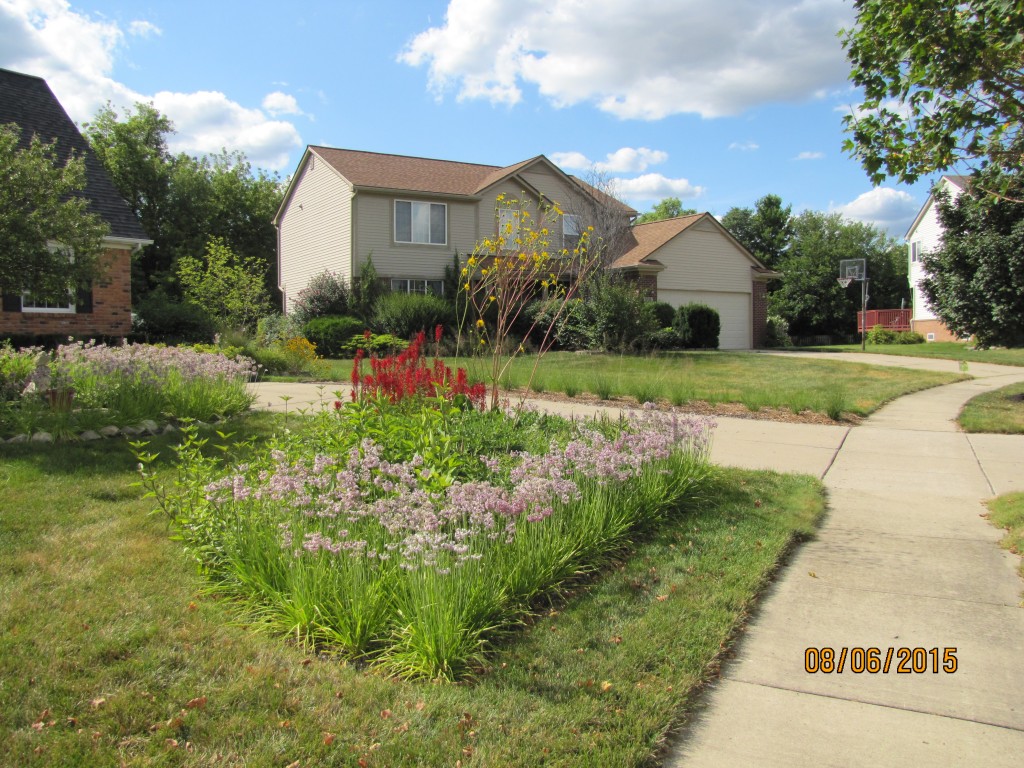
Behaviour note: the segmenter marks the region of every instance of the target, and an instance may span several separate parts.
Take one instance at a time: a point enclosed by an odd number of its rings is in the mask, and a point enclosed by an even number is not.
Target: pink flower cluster
[[[156,383],[165,379],[169,371],[175,370],[187,381],[198,379],[237,379],[250,380],[257,372],[255,362],[248,358],[230,359],[217,353],[205,353],[182,347],[165,347],[142,344],[124,344],[116,347],[90,342],[73,342],[59,346],[55,352],[54,367],[75,376],[83,375],[107,377],[123,376],[127,378],[149,380]]]
[[[419,455],[406,462],[390,462],[382,457],[380,446],[367,438],[342,460],[321,455],[305,460],[291,460],[283,450],[271,451],[270,464],[259,470],[244,465],[206,487],[206,499],[216,506],[255,518],[269,516],[280,528],[282,546],[298,557],[322,552],[385,562],[394,557],[400,567],[411,570],[429,566],[443,573],[479,558],[489,545],[512,542],[518,524],[538,522],[554,514],[559,504],[568,504],[579,497],[579,480],[594,477],[599,482],[626,481],[640,474],[648,463],[666,458],[674,451],[682,451],[706,460],[712,424],[704,419],[645,413],[630,420],[613,440],[596,429],[581,427],[578,436],[562,448],[553,443],[547,455],[518,454],[506,481],[455,481],[442,492],[428,492],[423,485],[431,470]],[[490,470],[497,470],[496,460],[480,457]]]

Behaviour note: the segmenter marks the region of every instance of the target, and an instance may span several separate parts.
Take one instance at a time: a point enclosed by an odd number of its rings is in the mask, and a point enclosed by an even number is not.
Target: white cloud
[[[881,229],[886,230],[894,237],[902,238],[920,209],[921,204],[908,192],[887,187],[878,187],[862,194],[851,202],[843,204],[832,204],[829,210],[838,211],[846,218],[871,224]]]
[[[282,114],[299,115],[305,114],[299,107],[295,97],[280,91],[276,91],[265,96],[262,103],[262,107],[275,117]]]
[[[644,147],[636,148],[624,147],[607,154],[604,161],[594,162],[581,153],[573,151],[552,153],[551,160],[557,165],[563,168],[572,169],[594,170],[599,173],[613,174],[642,172],[652,165],[656,165],[665,162],[668,158],[668,153],[660,150],[654,150]]]
[[[759,145],[752,141],[746,141],[744,142],[732,142],[728,148],[729,150],[746,151],[754,151],[759,149]]]
[[[136,20],[129,23],[129,34],[140,37],[147,38],[153,36],[158,36],[162,35],[162,30],[158,27],[150,22],[142,20]]]
[[[819,151],[802,151],[793,159],[798,160],[812,160],[823,159],[825,156],[823,152]]]
[[[439,96],[454,89],[457,99],[486,99],[493,103],[513,105],[521,101],[523,85],[533,86],[554,105],[565,106],[588,102],[620,118],[659,119],[675,113],[696,113],[706,117],[732,115],[758,104],[814,98],[846,79],[847,65],[836,32],[853,21],[852,8],[841,0],[720,0],[714,4],[699,0],[648,0],[639,11],[634,0],[605,0],[599,4],[580,0],[450,0],[444,22],[415,36],[397,58],[408,65],[427,67],[430,88]]]
[[[290,150],[302,145],[298,132],[291,123],[272,119],[258,109],[246,108],[221,93],[210,92],[142,94],[112,78],[116,58],[126,43],[126,33],[118,24],[74,11],[67,0],[0,0],[0,67],[44,77],[69,115],[78,122],[89,121],[108,100],[118,108],[130,107],[137,102],[152,102],[174,123],[178,133],[169,139],[174,150],[201,153],[218,151],[225,148],[244,151],[255,165],[281,170],[288,162]],[[156,26],[141,19],[128,24],[128,34],[140,40],[161,32]]]
[[[661,174],[651,173],[628,179],[615,179],[615,186],[616,194],[630,201],[641,201],[660,200],[666,197],[677,197],[681,199],[700,197],[704,192],[704,187],[692,185],[686,178],[668,178]]]

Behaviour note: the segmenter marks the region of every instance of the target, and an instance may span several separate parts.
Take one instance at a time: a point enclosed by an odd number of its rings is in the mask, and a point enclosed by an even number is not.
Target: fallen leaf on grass
[[[187,702],[186,707],[188,709],[204,709],[206,705],[208,700],[206,696],[202,696],[200,697],[194,698]]]
[[[93,709],[98,709],[105,705],[107,699],[103,698],[95,698],[90,701],[90,704]]]
[[[323,733],[323,741],[324,745],[329,746],[334,743],[336,739],[336,735],[328,732]]]

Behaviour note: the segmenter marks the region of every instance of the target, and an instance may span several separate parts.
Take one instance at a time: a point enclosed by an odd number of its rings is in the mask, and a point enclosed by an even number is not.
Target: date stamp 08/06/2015
[[[805,671],[809,673],[840,674],[846,672],[857,674],[924,674],[955,673],[958,667],[957,648],[891,647],[884,649],[876,647],[808,647],[804,653]]]

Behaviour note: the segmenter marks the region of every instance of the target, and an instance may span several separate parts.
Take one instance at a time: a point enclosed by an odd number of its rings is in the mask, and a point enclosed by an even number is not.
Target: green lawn
[[[586,392],[604,399],[620,396],[681,406],[693,400],[711,403],[741,403],[753,412],[765,406],[798,413],[807,410],[839,418],[843,414],[868,415],[888,401],[908,393],[963,379],[957,374],[920,371],[847,362],[735,352],[684,352],[650,356],[634,356],[557,352],[544,355],[531,388],[537,392],[559,392],[573,397]],[[535,357],[526,355],[516,358],[503,383],[514,388],[526,386]],[[474,378],[485,379],[488,361],[481,358],[446,358],[449,367],[465,366]],[[348,381],[351,370],[351,361],[331,361],[333,380]]]
[[[1002,495],[986,503],[990,510],[989,519],[991,523],[1007,531],[1001,542],[1002,546],[1015,554],[1024,555],[1024,492],[1016,492]],[[1019,565],[1019,573],[1024,579],[1024,559]]]
[[[1019,383],[973,398],[963,408],[958,418],[960,426],[967,432],[988,433],[1024,434],[1024,383]]]
[[[967,343],[953,342],[932,342],[923,344],[905,345],[886,345],[866,344],[866,353],[943,359],[1004,365],[1024,366],[1024,348],[996,349],[976,350]],[[795,348],[791,351],[861,352],[860,344],[854,345],[838,345],[823,347]]]
[[[538,606],[537,619],[506,637],[485,673],[467,685],[401,682],[324,655],[308,656],[294,643],[240,626],[233,606],[208,595],[207,584],[133,482],[135,460],[124,441],[0,448],[0,754],[5,765],[71,766],[288,765],[436,765],[501,766],[649,765],[668,731],[685,717],[703,680],[714,675],[719,654],[794,541],[811,534],[825,507],[820,483],[810,477],[719,470],[698,507],[680,516],[588,584],[574,586],[560,604]],[[257,412],[229,425],[239,437],[260,436],[282,428],[281,416]],[[169,454],[167,437],[154,440],[154,446]]]

